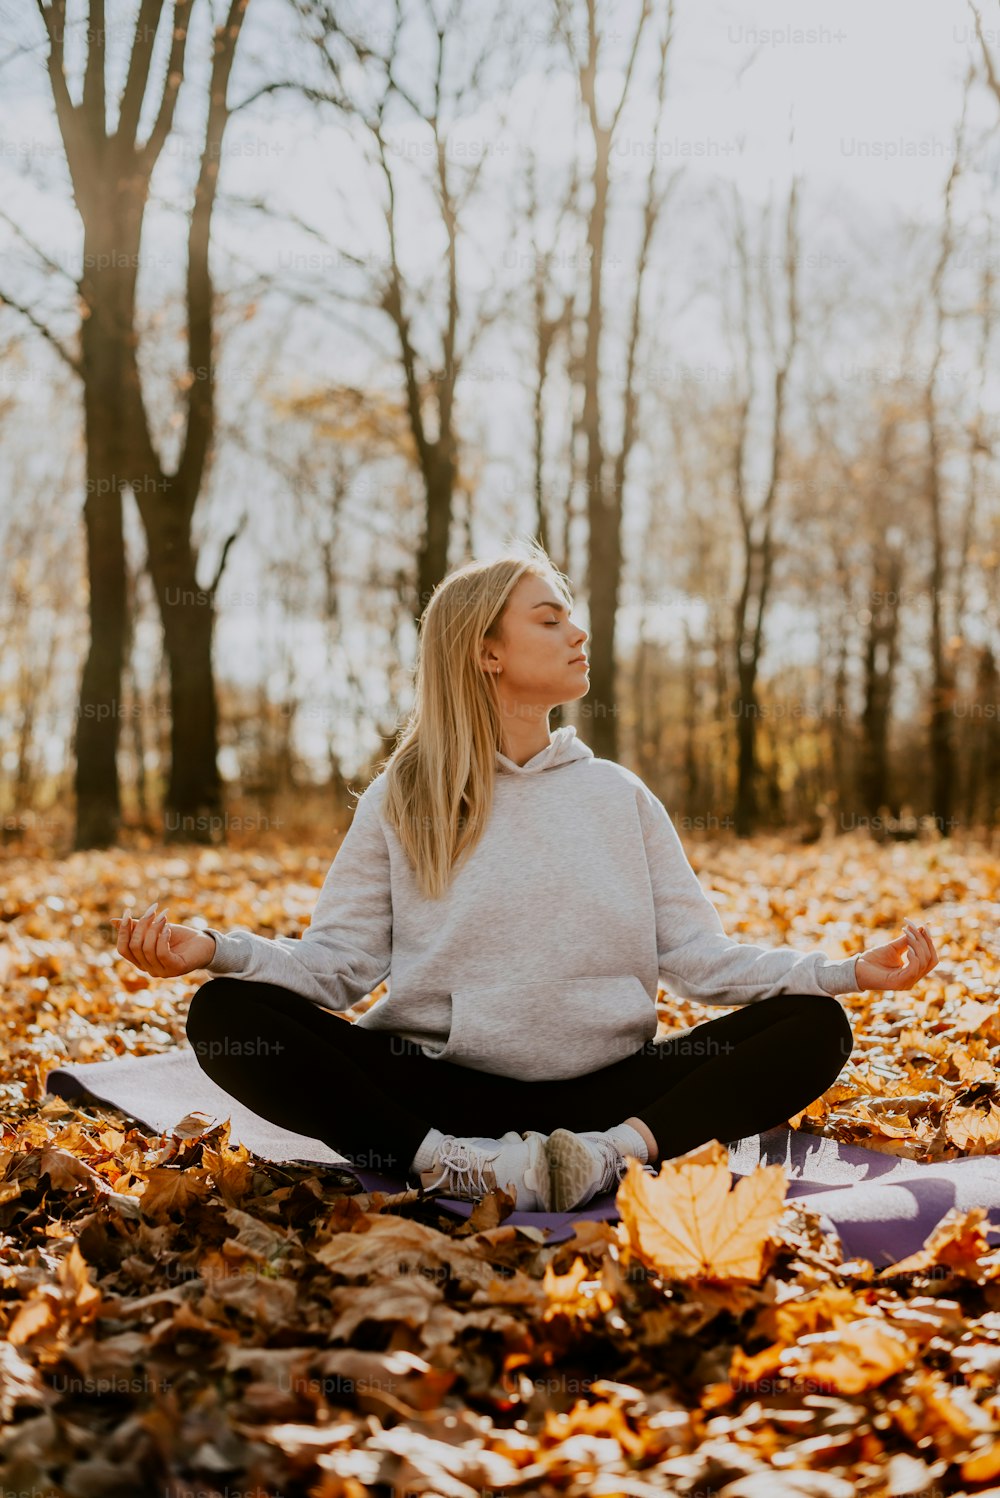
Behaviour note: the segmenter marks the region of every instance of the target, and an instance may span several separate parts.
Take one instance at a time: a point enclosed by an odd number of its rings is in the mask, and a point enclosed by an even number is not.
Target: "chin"
[[[554,705],[563,705],[577,701],[586,696],[590,690],[589,676],[576,684],[576,688],[568,690],[563,686],[558,697],[554,698]]]

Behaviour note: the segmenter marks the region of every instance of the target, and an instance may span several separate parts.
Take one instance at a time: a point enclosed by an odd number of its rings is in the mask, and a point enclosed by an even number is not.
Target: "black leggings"
[[[192,997],[185,1026],[200,1066],[222,1089],[257,1114],[285,1128],[322,1141],[361,1169],[402,1176],[409,1174],[415,1152],[431,1126],[449,1134],[498,1137],[507,1131],[604,1130],[636,1115],[650,1128],[662,1159],[679,1155],[715,1137],[726,1144],[785,1122],[830,1087],[850,1057],[854,1038],[845,1009],[834,996],[782,994],[740,1006],[673,1039],[651,1040],[632,1055],[579,1077],[548,1081],[521,1081],[426,1057],[417,1045],[387,1032],[365,1029],[281,986],[221,976],[205,982]]]

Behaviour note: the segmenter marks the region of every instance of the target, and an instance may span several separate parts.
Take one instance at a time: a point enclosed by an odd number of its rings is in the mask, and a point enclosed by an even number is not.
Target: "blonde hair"
[[[382,814],[396,832],[426,897],[435,899],[447,892],[455,865],[475,848],[485,829],[492,810],[497,749],[501,747],[501,715],[497,680],[481,665],[481,652],[487,640],[503,641],[503,616],[512,590],[523,575],[531,573],[549,580],[570,608],[573,602],[568,578],[558,570],[542,546],[532,538],[514,538],[500,558],[490,562],[472,561],[450,572],[435,588],[421,617],[414,702],[396,747],[383,763],[386,785]]]

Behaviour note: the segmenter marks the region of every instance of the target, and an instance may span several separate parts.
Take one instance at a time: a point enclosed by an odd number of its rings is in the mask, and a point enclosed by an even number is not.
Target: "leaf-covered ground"
[[[158,899],[171,920],[294,934],[305,927],[329,859],[311,850],[242,851],[197,848],[5,859],[0,927],[0,1047],[4,1056],[0,1167],[0,1492],[86,1498],[283,1495],[437,1494],[479,1498],[486,1492],[723,1495],[734,1497],[1000,1493],[1000,1252],[986,1243],[986,1213],[950,1214],[920,1254],[885,1271],[844,1255],[813,1213],[785,1200],[784,1171],[769,1166],[731,1186],[724,1148],[712,1142],[650,1175],[632,1168],[619,1190],[620,1224],[581,1223],[563,1244],[506,1223],[511,1199],[497,1192],[461,1222],[415,1192],[398,1199],[352,1193],[352,1179],[314,1167],[272,1165],[229,1143],[228,1127],[190,1117],[169,1137],[152,1135],[113,1109],[44,1100],[44,1076],[55,1064],[164,1050],[182,1041],[187,996],[205,977],[155,981],[118,958],[108,918]],[[997,891],[1000,862],[987,848],[936,842],[875,846],[859,835],[801,848],[773,840],[687,847],[731,935],[845,955],[895,934],[906,915],[926,921],[942,961],[913,992],[845,996],[858,1043],[838,1082],[792,1124],[923,1161],[1000,1151]],[[665,1034],[719,1014],[661,993],[661,1027]]]

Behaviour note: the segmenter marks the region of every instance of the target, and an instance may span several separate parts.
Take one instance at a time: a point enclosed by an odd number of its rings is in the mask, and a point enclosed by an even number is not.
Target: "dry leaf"
[[[648,1175],[637,1161],[631,1160],[615,1197],[632,1254],[668,1279],[735,1279],[760,1280],[765,1250],[784,1209],[787,1175],[780,1165],[761,1166],[736,1182],[732,1190],[727,1149],[715,1140],[706,1164],[704,1148],[695,1161],[683,1156],[662,1163],[658,1176]]]

